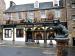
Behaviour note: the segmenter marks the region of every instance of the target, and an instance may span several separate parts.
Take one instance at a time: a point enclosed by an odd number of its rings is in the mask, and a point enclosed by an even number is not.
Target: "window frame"
[[[75,3],[75,0],[70,1],[73,3],[71,4]]]
[[[21,12],[18,12],[16,13],[17,17],[15,18],[19,19],[22,19]]]
[[[75,20],[75,15],[72,15],[71,18],[73,20]]]
[[[30,19],[34,19],[34,12],[32,11],[28,11],[27,14],[27,18]]]
[[[71,6],[74,10],[75,8],[75,3],[72,3]]]
[[[5,38],[11,38],[12,35],[12,30],[11,29],[5,29]],[[10,32],[11,31],[11,33]],[[8,36],[6,37],[6,36]],[[10,34],[11,34],[11,35]]]
[[[7,12],[6,17],[9,19],[7,20],[12,19],[12,13],[8,13]]]
[[[61,10],[59,9],[57,10],[55,10],[55,18],[60,18],[61,16]]]
[[[46,18],[47,18],[45,10],[40,10],[40,18]],[[45,17],[43,17],[43,16],[44,16]]]
[[[17,38],[23,38],[24,32],[23,32],[23,29],[19,28],[16,29],[16,36]],[[17,30],[19,31],[17,32]],[[19,32],[19,33],[18,33]]]

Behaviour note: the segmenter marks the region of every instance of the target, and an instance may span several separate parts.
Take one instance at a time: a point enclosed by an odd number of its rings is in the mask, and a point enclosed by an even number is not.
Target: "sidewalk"
[[[35,44],[36,43],[30,42],[29,44],[28,42],[25,43],[25,42],[15,41],[14,43],[13,41],[5,41],[5,40],[0,41],[0,45],[2,47],[4,46],[4,48],[7,48],[7,47],[20,47],[26,49],[24,51],[27,50],[26,52],[28,51],[28,49],[32,49],[31,51],[35,50],[35,54],[38,50],[43,50],[41,51],[41,54],[46,55],[46,56],[56,56],[56,48],[51,46],[52,47],[44,48],[44,45],[43,44]],[[11,49],[9,48],[9,49]],[[27,49],[27,48],[29,48]],[[43,48],[42,47],[43,47]],[[18,49],[19,50],[19,49]],[[20,49],[21,50],[21,49]],[[37,49],[37,50],[36,50]],[[26,54],[27,54],[27,53]],[[41,55],[42,56],[42,55]]]
[[[18,47],[29,47],[36,48],[40,48],[40,47],[44,48],[44,44],[37,44],[33,42],[28,42],[16,41],[12,41],[0,40],[0,46],[5,46]],[[51,46],[47,44],[47,48],[55,47],[55,44],[53,47],[51,44]]]

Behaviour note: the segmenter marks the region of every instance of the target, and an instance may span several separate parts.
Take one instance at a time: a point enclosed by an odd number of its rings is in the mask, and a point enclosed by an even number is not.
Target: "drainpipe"
[[[15,42],[15,31],[14,33],[15,29],[14,31],[15,27],[14,29],[14,23],[13,25],[13,45]]]
[[[66,5],[67,1],[65,0],[65,4],[66,12],[66,23],[68,23],[67,20],[67,3]],[[68,27],[68,26],[67,25],[67,27]]]
[[[15,41],[14,34],[14,26],[13,29],[13,41]]]

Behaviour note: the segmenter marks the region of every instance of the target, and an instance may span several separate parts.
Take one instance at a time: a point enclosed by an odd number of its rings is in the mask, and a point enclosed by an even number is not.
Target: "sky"
[[[35,1],[42,2],[49,2],[54,0],[4,0],[6,5],[6,7],[7,9],[10,5],[10,1],[12,1],[16,3],[17,5],[20,4],[24,4],[31,3],[35,3]],[[56,0],[58,1],[60,0]]]
[[[42,2],[49,2],[54,0],[4,0],[6,5],[6,7],[7,9],[10,5],[10,1],[12,1],[16,3],[17,5],[20,4],[24,4],[31,3],[35,3],[35,1]]]
[[[33,3],[36,1],[40,2],[44,2],[53,1],[51,0],[5,0],[6,8],[8,8],[10,4],[10,1],[12,1],[16,3],[18,6],[18,4],[22,4]]]

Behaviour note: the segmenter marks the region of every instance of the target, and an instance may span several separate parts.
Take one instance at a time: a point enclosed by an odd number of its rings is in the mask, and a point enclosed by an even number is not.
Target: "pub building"
[[[6,16],[6,20],[5,18],[6,24],[2,25],[3,29],[3,40],[18,41],[22,41],[29,42],[27,41],[34,42],[38,42],[42,43],[46,42],[47,39],[47,43],[49,43],[51,39],[53,42],[56,42],[52,40],[54,40],[54,37],[56,34],[53,29],[52,27],[53,25],[53,20],[55,19],[59,19],[62,24],[66,26],[67,24],[64,17],[62,16],[64,16],[63,11],[64,13],[64,9],[63,5],[62,0],[59,0],[61,1],[57,1],[58,2],[54,3],[56,1],[51,2],[43,2],[39,3],[37,0],[35,3],[25,4],[17,5],[12,1],[10,1],[10,7],[4,12]],[[40,41],[37,41],[38,40]]]

